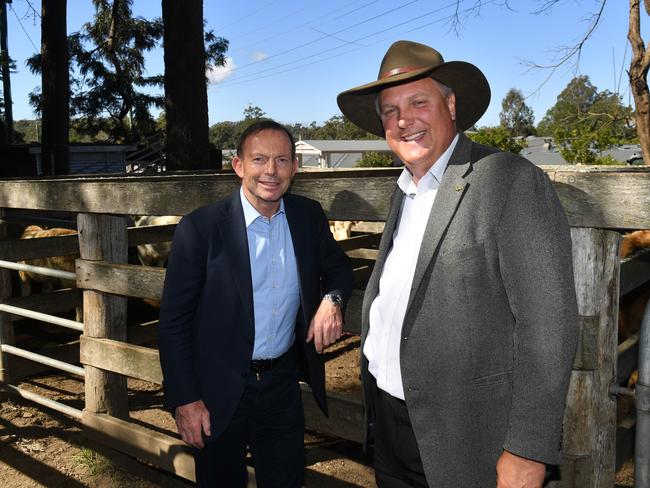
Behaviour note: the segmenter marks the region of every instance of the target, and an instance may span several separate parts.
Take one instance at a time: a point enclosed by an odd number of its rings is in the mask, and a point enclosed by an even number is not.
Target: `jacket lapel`
[[[248,245],[245,221],[239,191],[235,191],[231,196],[229,211],[224,220],[218,227],[221,234],[221,239],[228,254],[230,266],[231,275],[240,295],[242,302],[250,312],[251,322],[254,327],[254,313],[252,283]]]
[[[449,225],[468,187],[465,177],[470,169],[471,141],[460,133],[457,145],[451,156],[435,198],[422,241],[410,293],[407,309],[407,313],[412,304],[415,295],[421,283],[426,270],[429,266],[439,246],[442,236]]]

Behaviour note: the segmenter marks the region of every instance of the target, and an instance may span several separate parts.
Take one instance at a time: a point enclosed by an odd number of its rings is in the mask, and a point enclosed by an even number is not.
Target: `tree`
[[[14,143],[14,128],[12,102],[11,92],[10,73],[12,66],[12,62],[8,52],[6,1],[2,0],[0,3],[0,76],[2,80],[3,100],[2,109],[3,107],[2,135],[2,139],[8,143]]]
[[[167,142],[167,169],[205,169],[210,167],[209,146],[207,92],[205,73],[208,64],[219,66],[225,64],[225,52],[229,43],[224,39],[218,38],[210,31],[204,35],[203,22],[203,0],[189,0],[182,2],[174,0],[162,0],[162,7],[164,34],[166,132]],[[204,41],[208,43],[207,55]]]
[[[58,0],[42,0],[41,27],[41,65],[42,87],[42,133],[41,158],[43,174],[69,174],[69,121],[70,117],[69,104],[70,96],[66,22],[67,2]]]
[[[260,107],[249,104],[243,111],[244,116],[244,120],[249,121],[253,121],[261,119],[267,116],[266,114]]]
[[[505,128],[512,136],[521,136],[526,137],[535,133],[534,124],[534,115],[532,109],[525,103],[523,95],[521,91],[512,87],[502,101],[502,110],[499,115],[501,127]]]
[[[619,96],[606,90],[601,92],[590,82],[588,76],[578,76],[571,80],[565,89],[559,94],[555,105],[548,110],[538,127],[538,134],[552,136],[557,144],[563,157],[570,163],[595,164],[599,152],[614,145],[631,142],[634,136],[634,128],[631,124],[633,117],[631,108],[623,105]]]
[[[112,142],[135,142],[155,129],[155,122],[150,112],[151,106],[162,107],[163,100],[161,96],[146,93],[144,89],[162,85],[162,76],[146,77],[144,54],[155,47],[162,34],[162,23],[159,18],[150,21],[140,17],[133,18],[131,8],[132,0],[92,0],[96,10],[92,23],[85,23],[80,32],[71,34],[68,38],[68,50],[72,67],[70,115],[78,117],[75,125],[78,133],[95,138],[104,138]],[[37,91],[30,94],[30,102],[37,112],[42,113],[42,97]],[[37,74],[41,69],[41,55],[36,55],[28,60],[28,67]]]
[[[650,165],[650,90],[647,77],[650,66],[650,51],[646,46],[641,35],[641,19],[640,6],[643,1],[646,16],[650,16],[650,0],[629,0],[629,19],[627,37],[632,49],[632,56],[628,72],[629,81],[635,104],[635,110],[633,114],[637,136],[643,153],[644,164]],[[531,67],[551,70],[550,76],[561,67],[573,63],[577,66],[583,48],[589,40],[601,20],[607,0],[597,0],[592,11],[585,11],[585,16],[589,19],[584,30],[575,43],[559,50],[560,55],[549,63],[544,65],[530,62]],[[547,14],[556,6],[566,2],[560,0],[537,0],[541,7],[534,14]],[[461,0],[456,0],[456,14],[452,20],[453,28],[458,29],[460,22],[460,13],[468,10],[461,8]],[[477,0],[469,9],[477,14],[481,8],[492,2],[485,0]],[[507,0],[504,5],[509,8]]]
[[[356,165],[356,167],[370,168],[371,167],[391,167],[393,162],[393,158],[389,154],[374,152],[366,152],[359,160]]]
[[[498,127],[482,127],[476,132],[472,133],[468,132],[467,134],[469,138],[478,143],[493,147],[499,148],[499,149],[517,154],[523,149],[528,146],[524,138],[514,138],[506,128],[500,126]]]
[[[344,140],[367,139],[378,139],[378,137],[364,131],[352,123],[343,115],[336,115],[327,120],[321,128],[315,129],[311,137],[315,139],[332,140]]]

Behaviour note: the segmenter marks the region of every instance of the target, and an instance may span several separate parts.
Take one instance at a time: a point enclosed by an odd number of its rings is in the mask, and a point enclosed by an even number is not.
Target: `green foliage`
[[[507,152],[518,153],[523,149],[527,147],[527,142],[521,138],[514,138],[506,128],[501,126],[497,127],[483,127],[474,133],[468,133],[469,138],[478,143],[497,148]]]
[[[106,140],[112,142],[135,142],[159,129],[159,125],[150,112],[153,108],[164,109],[164,97],[159,92],[164,83],[163,75],[146,76],[145,55],[160,44],[163,32],[162,20],[158,18],[151,20],[132,16],[132,0],[92,0],[96,11],[92,21],[84,24],[80,31],[67,36],[71,68],[71,115],[73,128],[72,140]],[[209,31],[205,34],[207,65],[223,65],[228,42]],[[41,56],[37,54],[26,61],[32,73],[41,73]],[[37,88],[30,96],[30,103],[39,114],[42,108],[41,93]]]
[[[563,157],[570,163],[595,164],[598,152],[616,145],[633,142],[636,136],[633,120],[633,111],[631,107],[623,105],[620,96],[607,90],[599,92],[586,76],[580,76],[573,79],[558,96],[556,104],[548,111],[537,128],[540,135],[552,136],[557,144]]]
[[[502,110],[499,115],[501,127],[505,128],[512,136],[520,136],[524,137],[535,134],[534,121],[534,115],[532,109],[525,103],[522,91],[512,88],[507,93],[502,102]]]
[[[373,167],[391,167],[393,159],[389,154],[384,154],[376,152],[366,152],[357,163],[356,167],[370,168]]]
[[[594,164],[599,165],[618,165],[625,164],[618,161],[613,157],[610,155],[606,155],[604,156],[600,156],[596,157]]]

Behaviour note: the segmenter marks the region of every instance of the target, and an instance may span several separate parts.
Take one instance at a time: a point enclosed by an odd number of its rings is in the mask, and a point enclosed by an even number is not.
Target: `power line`
[[[36,46],[24,26],[21,19],[16,12],[11,4],[8,4],[11,11],[12,11],[16,18],[22,30],[32,45],[35,51],[41,51]],[[40,18],[40,16],[34,9],[30,2],[28,0],[28,4],[34,12],[35,17],[37,14]]]
[[[245,75],[241,75],[217,86],[225,88],[242,83],[246,83],[264,79],[279,73],[273,73],[262,76],[257,76],[259,75],[280,69],[324,54],[328,54],[335,50],[339,49],[344,46],[339,46],[330,48],[272,67],[261,70]],[[425,13],[374,32],[347,42],[347,44],[357,44],[365,40],[410,23],[414,22],[423,18],[440,12],[456,5],[456,0],[448,4]],[[433,22],[425,25],[452,19],[460,13],[470,12],[475,7],[470,7],[459,12],[437,19]],[[315,64],[319,62],[331,59],[333,56],[328,57],[306,64],[301,64],[298,68]],[[346,54],[368,46],[361,45],[345,53]],[[412,30],[423,28],[425,26],[420,26]],[[371,44],[380,43],[379,39]],[[490,4],[496,0],[489,0]],[[291,71],[292,69],[282,71]],[[340,56],[340,53],[335,56]]]

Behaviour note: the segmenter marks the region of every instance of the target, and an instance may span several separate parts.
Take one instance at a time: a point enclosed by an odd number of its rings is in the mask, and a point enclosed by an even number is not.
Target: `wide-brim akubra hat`
[[[459,131],[463,131],[473,126],[486,111],[490,100],[490,87],[483,73],[474,65],[461,61],[445,62],[441,54],[431,47],[411,41],[400,40],[392,44],[383,58],[377,80],[340,93],[337,98],[338,105],[343,114],[352,122],[363,129],[384,138],[384,130],[378,114],[376,102],[379,91],[389,87],[406,83],[430,76],[454,91],[456,102],[456,126]]]

